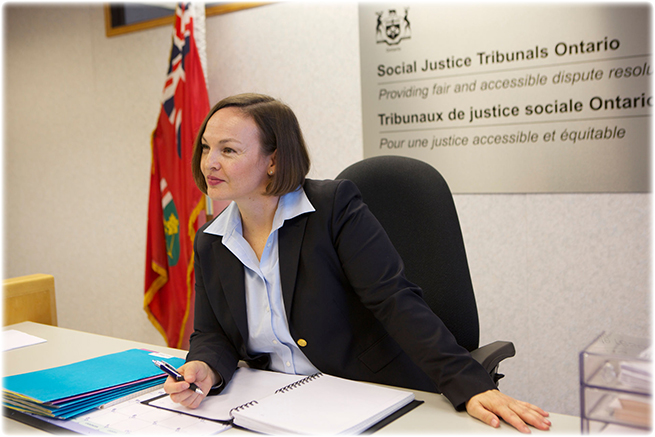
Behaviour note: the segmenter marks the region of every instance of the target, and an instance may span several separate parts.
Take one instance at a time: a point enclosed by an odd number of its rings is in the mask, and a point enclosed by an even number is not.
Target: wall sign
[[[403,155],[425,160],[442,172],[454,193],[620,192],[650,192],[651,127],[653,100],[651,83],[653,68],[651,56],[651,8],[649,4],[494,4],[364,3],[359,6],[364,146],[364,156]]]

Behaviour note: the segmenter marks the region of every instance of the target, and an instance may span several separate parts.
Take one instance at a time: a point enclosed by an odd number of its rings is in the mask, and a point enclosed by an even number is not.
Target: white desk
[[[47,340],[47,342],[23,348],[11,350],[3,353],[4,368],[3,377],[68,364],[98,356],[134,348],[142,348],[159,351],[182,358],[186,357],[186,351],[141,343],[28,322],[5,327],[5,329],[15,329]],[[494,429],[471,417],[466,412],[456,412],[448,401],[443,396],[432,393],[415,391],[416,399],[426,402],[380,430],[375,434],[446,433],[479,433],[518,432],[503,422],[500,430]],[[580,434],[580,418],[558,414],[551,414],[550,419],[553,424],[550,433]],[[6,434],[48,434],[16,421],[3,417],[3,426]],[[243,431],[232,429],[222,434],[244,433]],[[532,429],[533,433],[542,433],[538,430]]]

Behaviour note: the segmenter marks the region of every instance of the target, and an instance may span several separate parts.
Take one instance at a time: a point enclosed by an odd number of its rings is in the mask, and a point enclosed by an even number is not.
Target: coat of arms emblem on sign
[[[385,12],[376,12],[377,17],[376,38],[376,43],[385,43],[388,45],[397,45],[404,39],[411,38],[411,27],[408,15],[409,8],[404,8],[404,16],[398,15],[396,9],[390,9]]]

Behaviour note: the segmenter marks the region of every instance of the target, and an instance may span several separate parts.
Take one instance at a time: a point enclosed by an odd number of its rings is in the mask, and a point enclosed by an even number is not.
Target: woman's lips
[[[216,186],[224,182],[223,180],[217,177],[212,176],[208,176],[206,179],[207,181],[207,185],[210,186]]]

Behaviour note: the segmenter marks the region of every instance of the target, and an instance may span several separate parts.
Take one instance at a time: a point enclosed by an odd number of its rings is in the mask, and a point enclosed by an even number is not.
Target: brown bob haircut
[[[275,172],[266,188],[266,195],[279,196],[292,192],[303,184],[310,167],[310,160],[300,127],[296,116],[287,105],[269,96],[258,94],[248,93],[228,97],[217,103],[209,112],[202,124],[195,141],[192,159],[192,171],[196,184],[203,193],[207,195],[207,185],[200,166],[202,154],[202,140],[208,120],[220,109],[228,107],[237,107],[246,115],[252,118],[259,128],[262,151],[267,156],[277,151]]]

